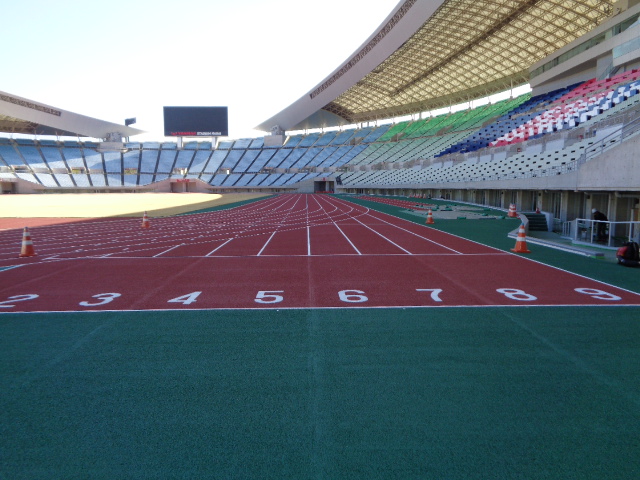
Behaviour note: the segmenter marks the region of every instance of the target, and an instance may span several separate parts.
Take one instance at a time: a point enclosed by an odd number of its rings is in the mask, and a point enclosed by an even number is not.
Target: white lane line
[[[258,256],[260,256],[271,240],[277,232],[277,231],[278,230],[274,231],[273,232],[269,238],[263,246],[257,255]]]
[[[389,225],[404,231],[412,234],[429,242],[451,251],[459,254],[463,254],[463,253],[439,243],[425,237],[417,233],[413,232],[398,225],[394,224],[372,214],[368,214],[370,217],[383,222]]]
[[[363,223],[359,220],[356,218],[354,218],[355,220],[366,228],[370,230],[401,250],[405,252],[410,255],[412,255],[412,253],[402,247],[383,235],[367,225]]]
[[[229,239],[210,252],[209,253],[204,256],[207,257],[208,257],[214,253],[232,240],[233,240],[233,238],[229,238]]]
[[[176,245],[164,251],[152,256],[152,258],[155,258],[160,256],[172,250],[181,246],[186,245],[183,243]]]
[[[349,243],[352,247],[357,253],[358,255],[362,255],[362,254],[351,241],[345,233],[340,228],[334,221],[333,223],[335,227],[336,227]]]

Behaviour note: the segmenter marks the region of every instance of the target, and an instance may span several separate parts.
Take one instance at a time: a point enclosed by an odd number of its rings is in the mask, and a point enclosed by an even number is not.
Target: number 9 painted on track
[[[599,289],[587,288],[575,288],[574,290],[579,293],[585,294],[591,296],[592,298],[611,301],[617,301],[621,300],[621,297],[612,294]]]

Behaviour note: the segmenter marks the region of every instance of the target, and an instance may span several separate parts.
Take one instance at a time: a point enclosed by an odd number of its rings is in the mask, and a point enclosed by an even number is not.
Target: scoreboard
[[[212,106],[199,106],[195,107],[179,106],[164,106],[164,136],[186,137],[209,136],[228,136],[228,107]]]

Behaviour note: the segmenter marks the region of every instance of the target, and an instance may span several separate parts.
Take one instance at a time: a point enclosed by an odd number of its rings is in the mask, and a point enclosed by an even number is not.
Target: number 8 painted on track
[[[524,301],[534,301],[538,298],[523,291],[523,290],[511,288],[501,288],[496,290],[497,292],[504,294],[508,298],[513,300]]]

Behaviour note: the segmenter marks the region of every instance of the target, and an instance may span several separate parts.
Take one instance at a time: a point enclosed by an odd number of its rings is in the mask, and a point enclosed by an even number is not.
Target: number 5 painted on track
[[[100,300],[99,302],[92,303],[86,302],[88,301],[83,301],[78,304],[81,306],[98,306],[106,304],[121,296],[121,294],[117,293],[100,293],[102,294],[93,295],[92,298],[96,298]]]
[[[24,294],[22,295],[17,295],[9,297],[8,296],[8,300],[0,302],[0,308],[13,308],[15,303],[29,300],[35,299],[40,296],[36,294]]]
[[[442,302],[442,301],[439,296],[439,295],[442,291],[442,289],[416,289],[416,291],[421,292],[431,292],[431,299],[435,301],[436,302]]]
[[[257,303],[268,304],[273,303],[277,303],[282,302],[284,299],[282,295],[275,295],[278,293],[284,293],[284,291],[259,291],[256,296],[257,297],[253,300]]]

